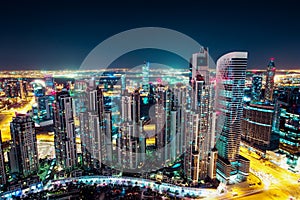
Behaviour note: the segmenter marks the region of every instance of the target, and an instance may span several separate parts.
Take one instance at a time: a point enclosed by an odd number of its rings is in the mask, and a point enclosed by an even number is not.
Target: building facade
[[[25,114],[16,114],[11,123],[10,122],[11,136],[11,148],[9,153],[9,157],[10,173],[16,173],[22,176],[22,177],[26,177],[35,173],[38,171],[38,164],[39,166],[38,157],[37,142],[35,130],[34,126],[34,122],[30,116]]]
[[[4,183],[5,185],[7,180],[6,175],[5,162],[4,158],[4,154],[2,146],[2,142],[1,131],[0,132],[0,187],[4,185]]]
[[[80,101],[83,101],[84,107],[79,114],[80,130],[81,145],[82,159],[83,166],[87,169],[95,169],[99,171],[101,170],[101,166],[103,159],[103,155],[106,151],[105,152],[104,137],[104,129],[103,124],[104,108],[102,95],[102,91],[93,84],[89,84],[85,91],[85,95],[81,96]]]
[[[251,100],[257,102],[261,100],[261,97],[262,93],[261,95],[262,85],[262,76],[258,75],[254,75],[252,78],[251,96],[252,97]]]
[[[275,67],[274,58],[271,58],[267,68],[266,76],[266,80],[265,91],[264,100],[271,103],[272,101],[273,103],[273,98],[274,84],[274,80],[276,68]]]
[[[293,106],[287,106],[287,104],[282,103],[280,104],[279,121],[279,125],[278,130],[274,131],[279,134],[279,150],[278,152],[283,154],[287,157],[286,163],[289,167],[289,169],[295,172],[299,172],[300,170],[300,116],[299,107],[295,106],[293,110]]]
[[[213,86],[210,81],[209,62],[208,48],[202,48],[199,53],[193,54],[191,60],[192,70],[192,77],[190,78],[191,88],[191,108],[189,108],[192,115],[187,118],[192,120],[193,127],[189,129],[193,131],[190,135],[188,132],[189,137],[186,140],[187,151],[185,153],[185,172],[189,181],[194,185],[196,185],[202,180],[203,180],[209,176],[209,169],[211,165],[215,165],[210,160],[211,151],[213,147],[211,142],[214,136],[213,129],[213,117],[214,97],[212,98],[213,93],[214,95]],[[184,127],[186,128],[190,126]]]
[[[244,92],[247,61],[247,52],[231,52],[220,57],[217,62],[216,82],[216,102],[217,122],[216,133],[217,137],[216,146],[218,150],[217,169],[217,177],[221,182],[225,182],[229,181],[231,177],[235,177],[237,175],[243,175],[247,176],[249,172],[249,161],[239,155],[239,150],[241,138],[241,125],[243,110],[243,98]]]
[[[243,113],[242,126],[242,141],[248,145],[264,152],[267,150],[273,150],[277,148],[276,143],[272,137],[272,130],[274,111],[274,106],[270,105],[260,104],[254,104],[244,105]]]
[[[56,99],[54,105],[53,111],[54,121],[54,143],[56,159],[57,164],[61,169],[70,170],[75,169],[78,165],[78,159],[76,145],[76,138],[74,122],[73,109],[73,100],[68,91],[64,89],[56,95]]]

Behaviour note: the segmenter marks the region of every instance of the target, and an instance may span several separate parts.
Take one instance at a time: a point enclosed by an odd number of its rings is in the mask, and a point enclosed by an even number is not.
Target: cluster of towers
[[[294,172],[299,171],[300,167],[299,151],[299,139],[300,135],[299,122],[300,116],[299,107],[300,103],[299,98],[300,97],[299,88],[296,84],[293,84],[294,79],[286,75],[286,80],[290,81],[291,84],[283,84],[279,81],[277,85],[275,85],[275,74],[276,70],[274,58],[271,58],[267,67],[265,75],[265,84],[263,84],[263,76],[258,74],[254,75],[252,78],[251,101],[244,104],[242,126],[242,141],[245,145],[255,149],[256,152],[270,158],[280,166],[288,168]],[[276,157],[272,156],[276,151]]]
[[[221,57],[217,63],[216,77],[212,76],[209,67],[209,58],[208,49],[202,48],[199,52],[192,55],[190,66],[190,82],[186,85],[179,83],[173,84],[149,83],[149,63],[145,63],[140,87],[133,89],[126,87],[126,76],[122,75],[118,101],[113,103],[117,104],[118,110],[114,110],[107,106],[105,98],[106,89],[97,84],[94,79],[86,80],[80,80],[75,83],[76,91],[75,96],[71,96],[65,88],[56,94],[53,107],[54,142],[56,161],[59,170],[71,171],[78,168],[80,162],[79,153],[76,142],[76,134],[80,134],[81,146],[80,150],[83,169],[101,171],[104,165],[126,172],[140,173],[165,167],[181,158],[183,165],[183,171],[191,185],[197,185],[199,181],[208,177],[226,182],[233,176],[247,176],[249,169],[249,161],[239,155],[239,148],[241,137],[241,122],[247,60],[247,52],[232,52]],[[13,170],[27,176],[36,171],[38,166],[36,139],[33,120],[28,116],[16,116],[11,124],[13,144],[11,152],[10,161],[15,163]],[[149,151],[148,139],[154,139],[154,147]],[[150,131],[145,128],[149,123],[153,127]],[[143,116],[148,112],[148,117]]]

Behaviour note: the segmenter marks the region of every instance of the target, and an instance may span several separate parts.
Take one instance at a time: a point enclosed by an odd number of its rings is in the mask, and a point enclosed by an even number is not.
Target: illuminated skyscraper
[[[55,133],[54,138],[54,142],[56,158],[57,165],[63,169],[72,169],[78,165],[78,160],[76,146],[76,137],[74,124],[73,107],[73,100],[68,91],[64,89],[56,95],[55,107],[53,108],[54,116],[54,131]]]
[[[185,124],[185,148],[186,148],[184,156],[184,171],[190,184],[195,185],[197,185],[199,180],[199,168],[200,170],[199,161],[199,150],[197,145],[197,141],[196,141],[199,130],[199,115],[192,111],[187,109],[185,113],[185,118],[184,116]]]
[[[103,156],[103,160],[105,160],[105,164],[111,164],[113,159],[113,151],[112,134],[112,112],[110,111],[105,111],[104,114],[104,128],[105,132],[104,141],[105,153]]]
[[[121,87],[122,95],[126,94],[125,93],[126,87],[126,74],[123,74],[121,77]]]
[[[247,52],[231,52],[220,57],[217,61],[217,72],[216,76],[217,80],[216,91],[216,100],[217,126],[216,133],[218,138],[217,139],[216,148],[218,149],[217,172],[217,177],[220,181],[225,182],[229,181],[230,177],[234,175],[248,175],[249,171],[249,161],[239,155],[239,151],[241,136],[241,123],[243,108],[243,98],[244,92],[247,61]]]
[[[54,87],[54,79],[52,75],[49,74],[44,76],[45,84],[46,87],[49,88],[53,89]]]
[[[212,131],[212,121],[214,101],[211,96],[213,93],[213,88],[210,83],[209,70],[208,66],[209,60],[208,52],[207,48],[202,48],[199,53],[192,54],[191,63],[192,67],[191,88],[192,88],[190,93],[191,97],[191,113],[193,113],[193,116],[187,117],[193,120],[193,125],[192,132],[187,139],[186,143],[187,149],[185,156],[185,172],[189,181],[194,185],[197,185],[199,181],[205,179],[208,175],[209,161],[209,157],[211,149],[212,149],[211,142],[213,134]]]
[[[143,77],[142,84],[143,89],[147,92],[149,92],[149,68],[150,64],[149,62],[145,62],[142,68],[142,73]]]
[[[279,152],[285,154],[287,159],[285,163],[289,165],[289,169],[295,172],[300,171],[300,89],[296,87],[285,87],[278,98],[275,105],[275,111],[273,131],[277,133],[279,137]]]
[[[103,106],[104,108],[101,89],[96,90],[94,84],[90,84],[89,88],[86,88],[85,95],[86,100],[82,99],[84,102],[85,108],[79,113],[80,129],[81,144],[82,158],[83,166],[89,169],[95,169],[100,170],[103,155],[105,151],[104,146],[105,148],[104,141],[104,136],[103,117],[104,113]]]
[[[158,87],[157,90],[156,101],[155,110],[156,118],[155,116],[156,122],[156,148],[160,149],[164,147],[170,142],[171,130],[171,111],[173,110],[173,106],[172,104],[174,103],[171,90],[167,87]],[[160,153],[159,158],[163,160],[167,160],[170,159],[170,155],[169,148],[165,148],[167,150],[163,151],[163,155],[161,154]]]
[[[4,155],[2,147],[2,143],[1,130],[0,133],[0,187],[5,184],[7,180],[6,177],[6,172],[5,168]]]
[[[202,75],[200,76],[204,77],[204,80],[207,84],[209,81],[209,73],[208,69],[209,65],[209,57],[208,48],[206,48],[202,47],[199,51],[198,53],[193,54],[191,59],[190,62],[190,67],[191,75],[190,80],[194,79],[197,75]]]
[[[274,58],[271,58],[267,68],[266,77],[265,93],[264,100],[268,102],[272,102],[273,100],[274,81],[275,73],[276,70],[274,62]]]
[[[38,124],[41,126],[53,125],[53,110],[52,106],[55,98],[54,96],[46,95],[45,96],[37,97],[37,103],[32,106],[33,110],[33,120]]]
[[[134,170],[131,172],[135,172],[139,164],[144,162],[145,158],[146,144],[146,140],[143,132],[143,128],[142,121],[139,116],[140,108],[140,95],[139,90],[135,90],[131,93],[125,92],[121,99],[121,113],[122,119],[118,137],[117,142],[118,140],[117,149],[116,147],[118,157],[118,161],[117,165],[122,166],[127,169]]]
[[[261,97],[262,81],[262,76],[258,75],[254,75],[252,78],[252,86],[251,91],[252,97],[252,101],[260,101]]]
[[[279,146],[279,152],[286,154],[287,158],[287,163],[290,167],[291,170],[298,172],[300,171],[300,117],[300,112],[291,112],[293,111],[285,106],[282,106],[281,110],[280,111],[280,123],[279,127],[280,131]],[[300,111],[299,107],[298,108]]]
[[[11,144],[11,149],[9,153],[9,157],[10,173],[17,173],[22,176],[26,177],[37,172],[38,168],[38,159],[37,142],[36,135],[34,127],[34,123],[31,117],[25,114],[16,114],[11,123],[10,123],[12,143]]]
[[[276,144],[271,139],[273,116],[274,110],[274,106],[255,103],[257,104],[253,104],[245,105],[243,109],[242,132],[242,138],[243,142],[254,148],[258,149],[262,151],[265,151],[269,149],[273,149],[277,148],[273,146]]]

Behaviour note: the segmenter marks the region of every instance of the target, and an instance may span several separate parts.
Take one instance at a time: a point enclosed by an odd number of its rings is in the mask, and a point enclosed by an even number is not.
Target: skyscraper
[[[186,144],[188,148],[185,154],[185,161],[187,165],[185,168],[185,170],[187,177],[192,183],[192,184],[197,185],[199,181],[205,179],[208,175],[209,158],[210,152],[212,148],[211,145],[212,127],[213,99],[211,98],[212,92],[212,88],[210,84],[209,70],[208,65],[208,51],[206,48],[202,48],[199,53],[193,54],[191,60],[192,67],[191,88],[191,103],[192,101],[191,109],[192,117],[194,125],[193,129],[194,129],[193,133],[187,138]]]
[[[230,177],[234,175],[247,175],[249,171],[249,161],[239,155],[239,151],[241,136],[241,123],[243,108],[243,99],[247,62],[247,52],[231,52],[220,57],[217,61],[217,72],[216,76],[217,80],[216,91],[217,126],[216,130],[217,138],[216,148],[218,149],[217,172],[217,177],[220,181],[225,182],[229,181]]]
[[[63,169],[71,169],[77,166],[78,162],[77,152],[76,147],[76,139],[74,123],[73,108],[72,98],[67,90],[63,89],[61,92],[56,95],[55,107],[53,107],[54,117],[54,131],[55,133],[54,138],[54,142],[56,158],[57,165]]]
[[[34,127],[34,123],[32,119],[29,115],[23,114],[16,114],[11,123],[10,123],[12,143],[11,141],[11,149],[9,153],[9,157],[10,171],[12,173],[16,173],[24,177],[26,177],[37,172],[38,168],[38,159],[37,142],[36,135]]]
[[[0,133],[0,187],[5,184],[7,180],[6,177],[6,172],[5,167],[4,156],[2,147],[2,143],[1,130]]]
[[[80,129],[81,144],[82,158],[83,166],[89,169],[95,169],[100,170],[101,165],[102,161],[102,155],[105,151],[102,149],[104,146],[104,131],[103,126],[100,126],[100,118],[102,122],[102,120],[104,113],[103,107],[102,92],[97,90],[94,84],[90,84],[88,88],[86,88],[85,95],[81,99],[84,103],[85,108],[79,113]]]
[[[249,145],[254,148],[258,149],[262,151],[265,151],[269,149],[275,149],[275,142],[272,142],[271,138],[272,134],[272,124],[273,120],[274,106],[255,103],[257,104],[253,104],[245,105],[243,109],[242,130],[242,138],[243,142]]]
[[[147,92],[149,92],[149,67],[150,63],[149,62],[145,62],[142,68],[142,73],[143,77],[142,82],[142,88]]]
[[[191,59],[190,62],[190,68],[191,74],[190,81],[198,75],[202,75],[200,76],[204,77],[204,80],[207,84],[209,81],[209,73],[208,69],[209,63],[209,57],[208,48],[206,48],[202,47],[199,51],[198,53],[193,54]]]
[[[157,90],[156,100],[155,111],[156,117],[155,115],[156,123],[156,147],[157,149],[161,149],[167,145],[170,141],[171,131],[171,112],[173,109],[173,96],[171,90],[167,87],[158,87]],[[159,159],[166,160],[170,159],[171,153],[170,155],[169,148],[166,148],[165,151],[161,151],[164,153],[159,155]]]
[[[295,172],[300,171],[300,89],[296,87],[285,87],[283,91],[281,91],[281,95],[277,98],[275,106],[275,112],[273,130],[279,137],[279,153],[285,154],[287,159],[285,163],[289,165],[289,169]]]
[[[262,76],[258,75],[254,75],[252,78],[252,87],[251,89],[252,101],[260,101],[261,97],[262,81]]]
[[[53,124],[53,110],[52,106],[55,98],[53,97],[55,96],[48,95],[44,95],[46,96],[37,97],[37,104],[34,104],[33,107],[33,114],[34,112],[33,120],[38,124],[41,126]]]
[[[267,68],[266,77],[265,93],[264,100],[268,102],[272,102],[273,100],[274,81],[275,73],[276,69],[275,67],[274,58],[271,58]]]

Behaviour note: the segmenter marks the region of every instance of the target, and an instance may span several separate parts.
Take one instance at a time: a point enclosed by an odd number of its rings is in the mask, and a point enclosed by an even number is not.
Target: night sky
[[[300,12],[296,1],[286,0],[272,3],[246,0],[239,0],[215,1],[211,0],[201,1],[159,1],[153,0],[143,1],[127,0],[98,2],[92,1],[22,1],[22,2],[3,0],[0,4],[0,70],[21,69],[78,69],[83,60],[94,47],[107,38],[122,31],[140,27],[161,27],[173,29],[191,37],[204,46],[209,47],[211,56],[215,60],[224,53],[235,50],[245,50],[249,52],[249,61],[248,68],[265,69],[270,57],[274,57],[278,69],[300,69]],[[186,65],[182,60],[167,52],[156,50],[139,50],[123,56],[112,64],[117,67],[141,64],[142,60],[146,60],[179,66]]]

